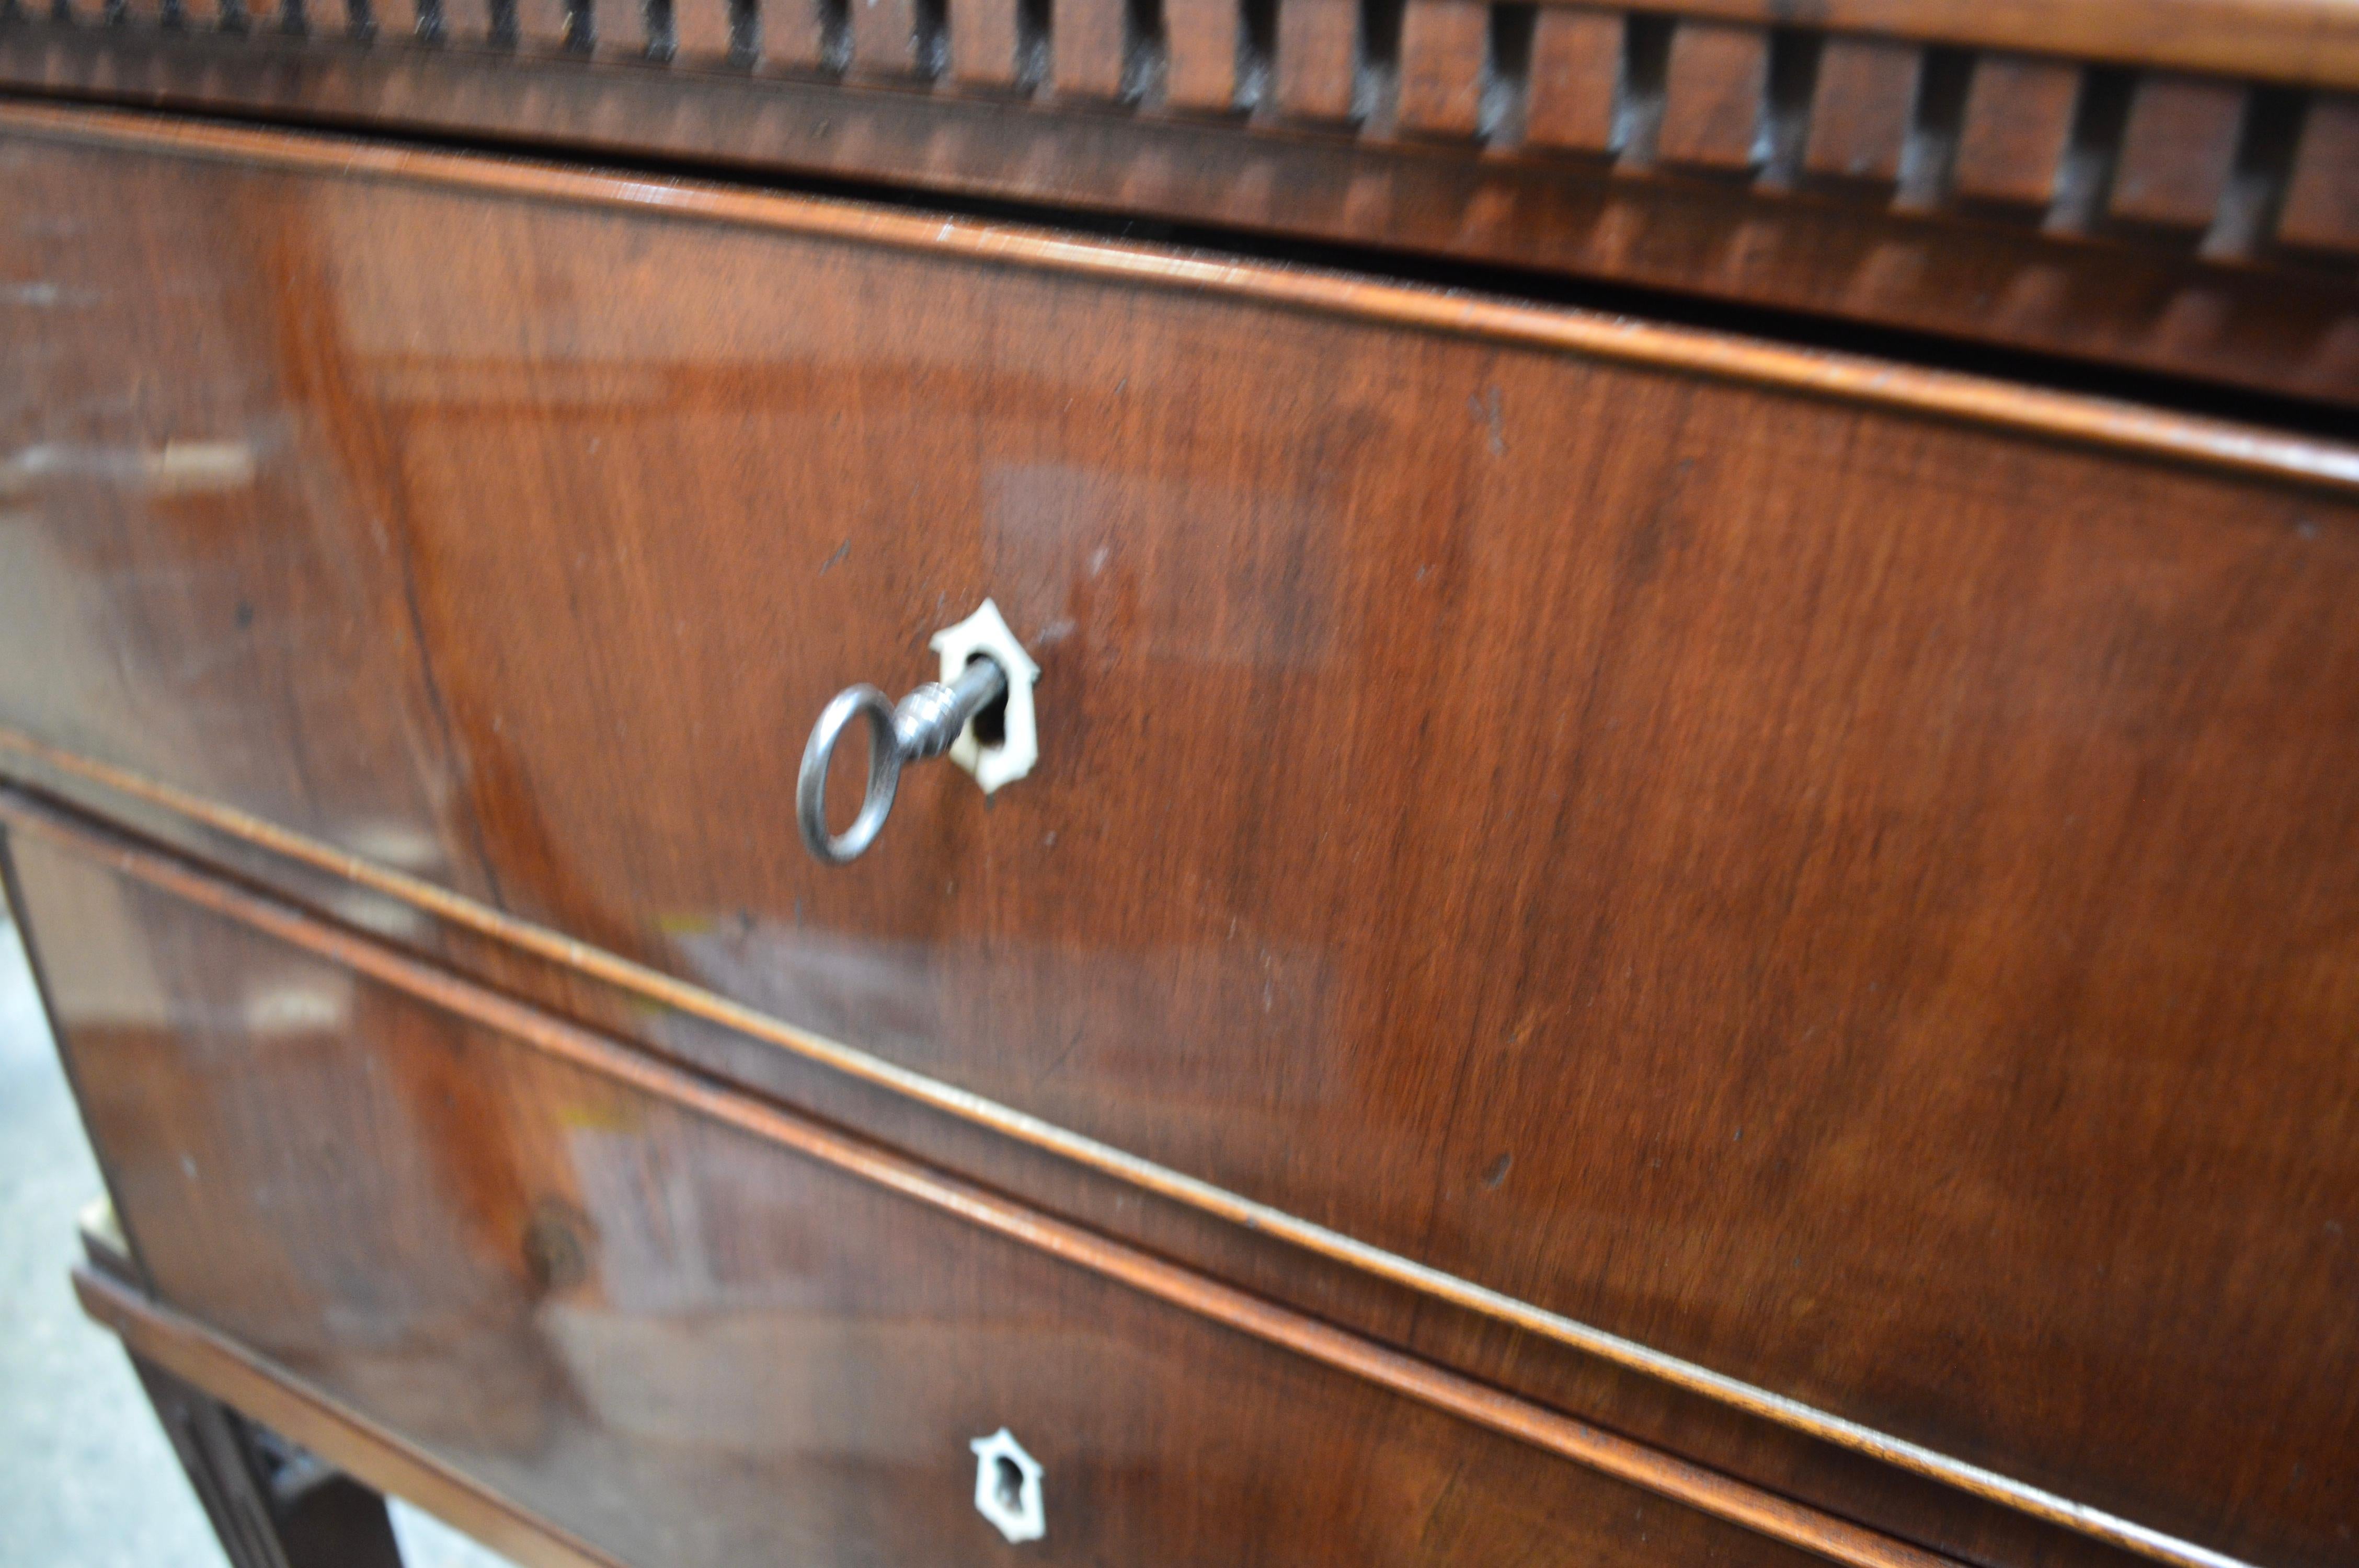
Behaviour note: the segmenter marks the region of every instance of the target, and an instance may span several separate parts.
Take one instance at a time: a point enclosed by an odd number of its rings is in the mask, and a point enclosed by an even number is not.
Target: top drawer
[[[2359,410],[2359,14],[2342,0],[2068,0],[2042,6],[1930,0],[1632,0],[1495,5],[1480,0],[16,0],[0,10],[0,88],[463,138],[842,180],[1442,256],[2024,350]]]
[[[2272,1567],[2349,1562],[2353,1464],[2359,982],[2359,517],[2337,492],[2256,470],[2305,455],[2168,420],[1708,339],[1264,269],[1226,269],[842,208],[418,157],[209,157],[42,138],[0,140],[9,211],[0,269],[26,301],[0,551],[0,720],[14,731],[208,795],[1419,1262]],[[845,870],[814,865],[792,828],[793,776],[809,721],[839,687],[925,675],[925,637],[990,594],[1041,662],[1039,770],[989,801],[945,767],[913,773],[880,847]],[[2150,450],[2074,442],[2075,421]]]

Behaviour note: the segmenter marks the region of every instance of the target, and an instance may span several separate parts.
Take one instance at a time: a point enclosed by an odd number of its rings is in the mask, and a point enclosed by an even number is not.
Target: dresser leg
[[[401,1568],[399,1555],[382,1496],[151,1363],[133,1356],[133,1364],[234,1568]]]

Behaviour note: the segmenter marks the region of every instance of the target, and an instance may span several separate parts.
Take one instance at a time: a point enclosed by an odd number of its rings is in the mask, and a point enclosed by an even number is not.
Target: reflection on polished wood
[[[1100,1231],[1139,1238],[1143,1245],[1385,1337],[1403,1333],[1487,1379],[1609,1416],[1615,1425],[1671,1436],[1690,1452],[1978,1560],[2111,1561],[2095,1539],[2126,1540],[2158,1561],[2217,1564],[2228,1559],[1889,1439],[1610,1336],[1016,1112],[632,964],[233,811],[65,753],[19,745],[16,753],[70,788],[104,779],[100,808],[142,826],[296,902],[283,908],[244,897],[136,840],[34,793],[0,788],[0,821],[78,848],[115,870],[441,1002],[484,997],[299,912],[302,906],[400,938],[440,962],[582,1019],[691,1066],[944,1158],[1043,1209],[1091,1216]],[[1456,1307],[1522,1330],[1507,1340],[1446,1328],[1440,1309]],[[1829,1452],[1737,1413],[1764,1411],[1792,1431],[1831,1431],[1853,1454]],[[2031,1518],[2055,1517],[2088,1540],[2041,1540]],[[1384,1301],[1380,1281],[1408,1288],[1410,1299]],[[547,965],[520,964],[518,948],[547,954]],[[612,991],[582,983],[593,972],[614,982]],[[934,1107],[957,1119],[928,1119],[916,1107]],[[1158,1213],[1142,1195],[1175,1198]],[[1975,1506],[1985,1496],[2019,1513]]]
[[[750,1550],[855,1542],[877,1562],[933,1562],[977,1535],[965,1439],[1007,1425],[1051,1468],[1051,1560],[1234,1563],[1495,1562],[1552,1544],[1609,1562],[1798,1562],[1787,1550],[1615,1488],[1560,1456],[1860,1568],[1936,1568],[1940,1560],[1505,1398],[695,1079],[576,1029],[440,981],[442,1007],[63,859],[38,838],[15,841],[19,887],[43,930],[43,968],[94,1141],[142,1217],[125,1231],[160,1295],[455,1469],[630,1561],[735,1563]],[[428,974],[390,957],[371,967],[433,989]],[[153,1000],[168,1016],[132,1021]]]

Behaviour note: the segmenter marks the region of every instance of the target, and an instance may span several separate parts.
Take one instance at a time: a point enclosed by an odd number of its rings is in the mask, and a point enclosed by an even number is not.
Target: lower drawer
[[[958,1216],[908,1187],[906,1166],[815,1157],[794,1140],[836,1136],[647,1064],[635,1083],[566,1054],[567,1031],[512,1004],[506,1029],[440,1005],[21,833],[9,849],[66,1057],[136,1256],[158,1294],[549,1521],[632,1563],[972,1563],[1009,1547],[977,1509],[977,1440],[1006,1428],[1042,1469],[1040,1561],[1133,1563],[1804,1563],[1810,1556],[1269,1342],[1214,1287],[1194,1312]]]

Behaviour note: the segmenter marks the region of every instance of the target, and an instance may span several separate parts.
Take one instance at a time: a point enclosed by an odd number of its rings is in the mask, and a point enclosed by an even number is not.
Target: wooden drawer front
[[[59,282],[5,416],[19,498],[0,546],[0,723],[213,797],[1198,1177],[1709,1367],[2277,1568],[2338,1563],[2358,1481],[2348,1194],[2359,1188],[2359,517],[2332,492],[1779,385],[1586,326],[1412,330],[1398,292],[1286,307],[1292,274],[1190,283],[1024,251],[932,253],[878,216],[745,196],[690,220],[575,178],[562,199],[18,141],[0,142],[9,207],[59,218],[0,236],[7,277]],[[835,689],[926,674],[925,637],[990,594],[1043,663],[1041,767],[990,801],[944,765],[913,772],[879,849],[846,870],[815,866],[790,825],[803,732]]]
[[[1154,1299],[535,1046],[19,836],[12,845],[65,1053],[133,1244],[161,1297],[623,1562],[673,1567],[809,1562],[909,1565],[990,1561],[1006,1547],[973,1506],[975,1440],[1006,1426],[1045,1469],[1046,1538],[1023,1549],[1030,1561],[1143,1564],[1592,1563],[1800,1567],[1816,1561]]]

